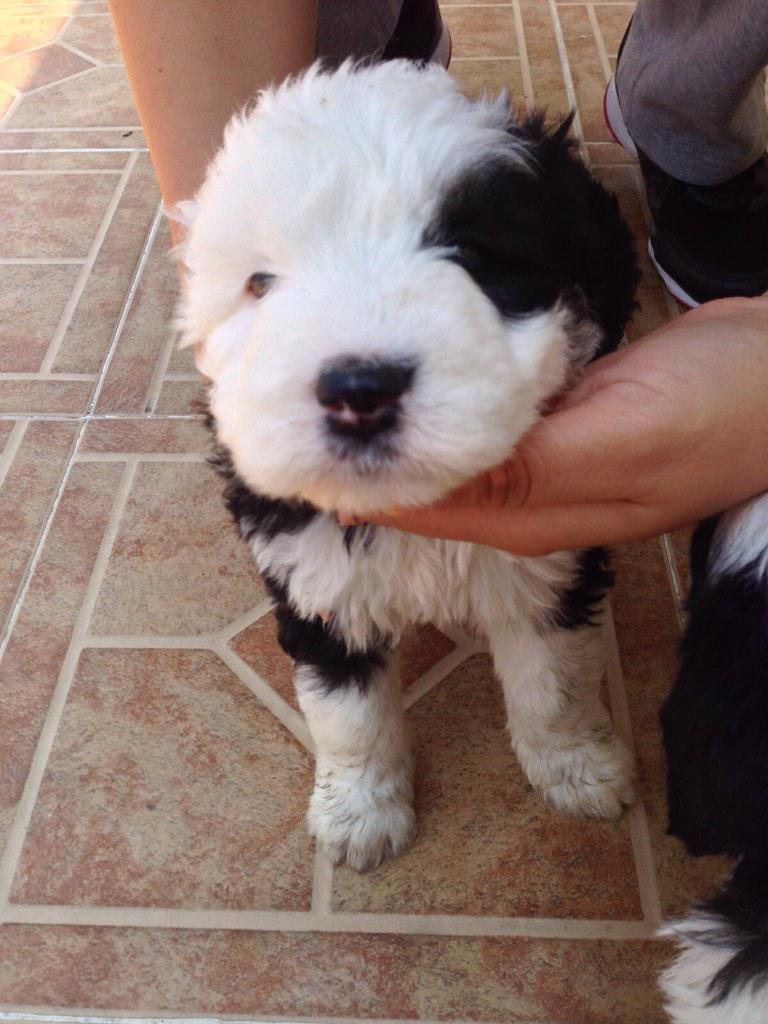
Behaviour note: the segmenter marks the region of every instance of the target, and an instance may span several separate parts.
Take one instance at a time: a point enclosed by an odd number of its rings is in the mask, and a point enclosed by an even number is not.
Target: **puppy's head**
[[[566,208],[551,209],[558,187],[541,168],[554,141],[539,128],[511,125],[505,104],[467,101],[444,70],[396,62],[324,72],[318,68],[261,96],[253,110],[233,120],[198,198],[185,251],[188,275],[182,311],[183,343],[205,342],[201,368],[212,380],[211,405],[220,440],[230,449],[236,469],[250,488],[276,498],[305,499],[324,509],[356,513],[433,501],[475,474],[501,461],[533,421],[542,402],[561,387],[575,358],[588,359],[601,336],[584,314],[583,292],[567,276],[558,226],[575,215]],[[562,161],[574,164],[561,138]]]

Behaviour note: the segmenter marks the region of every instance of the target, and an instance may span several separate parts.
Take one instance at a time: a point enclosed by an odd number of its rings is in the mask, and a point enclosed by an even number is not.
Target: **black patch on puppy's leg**
[[[353,685],[362,693],[366,692],[372,673],[385,665],[386,655],[392,647],[384,638],[377,639],[367,650],[353,650],[335,633],[331,622],[325,622],[318,617],[303,619],[297,615],[287,602],[278,604],[276,611],[278,641],[281,647],[296,663],[310,666],[316,673],[326,694]],[[285,593],[285,589],[277,585],[272,594]]]
[[[596,619],[603,599],[613,583],[613,574],[611,570],[608,551],[604,548],[596,547],[578,552],[576,572],[570,585],[559,592],[557,605],[551,614],[552,624],[565,629],[575,629],[596,624]]]

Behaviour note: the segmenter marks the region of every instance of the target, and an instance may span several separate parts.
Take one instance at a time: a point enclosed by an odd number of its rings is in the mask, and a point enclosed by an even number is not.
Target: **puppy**
[[[294,661],[297,696],[316,747],[316,782],[308,813],[309,829],[332,858],[363,871],[404,850],[414,834],[411,763],[402,716],[396,649],[403,628],[417,622],[460,623],[487,635],[505,695],[512,744],[532,784],[561,812],[613,819],[633,800],[632,758],[613,730],[598,693],[604,658],[594,615],[611,580],[604,551],[588,550],[524,559],[476,545],[431,540],[373,527],[340,528],[335,512],[363,516],[374,510],[429,503],[506,458],[549,400],[592,358],[616,347],[632,308],[637,274],[631,240],[615,203],[579,163],[567,138],[568,122],[549,133],[538,116],[515,122],[504,102],[470,102],[443,69],[395,61],[326,71],[316,65],[301,77],[261,94],[253,108],[234,119],[194,206],[185,254],[188,274],[181,314],[183,344],[205,343],[201,370],[211,379],[210,412],[226,500],[276,602],[279,642]]]
[[[692,586],[678,678],[661,715],[668,763],[668,798],[671,833],[683,840],[692,855],[725,854],[740,858],[731,879],[719,896],[694,908],[687,918],[666,929],[679,942],[679,956],[661,978],[671,1017],[677,1024],[765,1024],[768,1019],[768,494],[699,525],[691,545]]]

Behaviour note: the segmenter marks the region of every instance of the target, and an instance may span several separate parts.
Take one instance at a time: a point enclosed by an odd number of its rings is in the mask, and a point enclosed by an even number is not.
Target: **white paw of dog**
[[[532,784],[541,791],[546,802],[562,813],[571,816],[616,820],[636,800],[634,760],[627,746],[614,732],[569,749],[531,750],[525,758],[523,765]]]
[[[409,779],[388,780],[385,784],[372,788],[327,775],[318,780],[310,802],[308,813],[308,829],[335,865],[346,863],[357,871],[363,872],[377,867],[383,860],[397,856],[407,848],[415,833],[416,819],[411,803],[411,788]]]

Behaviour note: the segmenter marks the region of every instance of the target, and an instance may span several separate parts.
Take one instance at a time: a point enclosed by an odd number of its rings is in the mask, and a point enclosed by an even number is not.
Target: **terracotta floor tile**
[[[10,119],[9,128],[55,128],[138,125],[138,118],[124,71],[117,67],[97,67],[92,71],[75,79],[52,86],[42,92],[25,97]]]
[[[62,16],[59,12],[42,9],[33,13],[25,13],[23,8],[18,8],[18,13],[8,12],[3,14],[2,33],[0,37],[0,57],[5,57],[35,47],[40,46],[54,39],[66,22],[66,16]]]
[[[454,938],[439,936],[335,935],[74,928],[47,928],[9,925],[0,930],[0,999],[15,1005],[86,1006],[97,1008],[130,1007],[139,1012],[234,1013],[295,1017],[352,1017],[454,1021],[500,1021],[523,1024],[663,1024],[660,1001],[650,980],[668,955],[668,948],[656,942],[563,941],[503,938]]]
[[[631,17],[635,4],[627,3],[607,3],[598,3],[595,7],[595,13],[605,46],[606,51],[609,56],[615,56],[618,52],[619,46]]]
[[[706,896],[723,876],[726,866],[720,858],[691,859],[686,855],[682,844],[666,834],[665,770],[658,717],[661,706],[672,684],[676,669],[679,632],[659,541],[626,544],[616,554],[617,584],[614,594],[614,614],[634,733],[663,909],[668,916],[678,914],[694,899]]]
[[[579,5],[559,7],[558,11],[567,50],[584,136],[587,141],[611,141],[612,137],[605,123],[602,111],[602,99],[606,83],[605,76],[586,7]]]
[[[478,8],[447,8],[442,14],[452,36],[454,58],[475,57],[493,57],[516,56],[518,51],[512,7],[499,6]]]
[[[28,770],[77,615],[81,606],[112,503],[113,496],[124,469],[119,465],[80,465],[73,468],[0,668],[0,700],[4,709],[0,719],[0,838],[2,842],[25,783]]]
[[[41,86],[56,82],[94,66],[93,62],[88,61],[60,46],[53,44],[33,52],[13,57],[0,64],[0,79],[6,84],[22,92],[28,92]]]
[[[9,153],[0,150],[0,171],[37,170],[122,170],[125,166],[128,154],[119,152],[80,152],[76,150],[55,153],[38,151]]]
[[[677,530],[670,535],[675,563],[684,598],[687,598],[691,583],[690,560],[689,552],[691,537],[693,532],[692,528]]]
[[[278,645],[276,634],[277,628],[274,613],[270,612],[232,638],[230,643],[236,653],[260,675],[287,703],[300,712],[293,682],[293,666],[291,660]],[[403,689],[408,688],[454,649],[455,645],[434,626],[424,625],[409,631],[404,637],[400,646],[401,678]]]
[[[4,372],[36,372],[47,350],[80,271],[79,266],[67,265],[8,265],[0,267],[0,369]]]
[[[85,257],[116,187],[118,177],[113,174],[90,174],[85,182],[82,176],[76,174],[48,176],[31,173],[17,176],[0,177],[0,206],[5,211],[0,256],[19,259],[30,258],[81,258]]]
[[[146,143],[142,131],[138,128],[126,129],[114,128],[82,130],[78,129],[57,128],[43,129],[35,132],[5,130],[0,133],[0,151],[20,148],[25,149],[70,149],[93,148],[99,149],[110,148],[127,150],[145,147]]]
[[[48,379],[44,380],[0,380],[0,413],[14,414],[61,413],[84,413],[87,409],[94,387],[94,381],[60,381]]]
[[[193,351],[190,347],[182,350],[174,347],[168,366],[168,373],[195,373],[196,369],[194,359]]]
[[[178,463],[140,464],[93,616],[91,631],[96,634],[157,634],[195,635],[223,627],[264,599],[265,592],[246,546],[241,542],[222,504],[219,480],[206,463]]]
[[[76,423],[32,422],[27,426],[22,440],[0,490],[0,535],[2,539],[2,571],[0,575],[0,625],[5,622],[28,562],[34,551],[52,504],[75,439],[77,428]]]
[[[409,687],[441,660],[455,649],[454,643],[432,624],[414,627],[405,634],[400,645],[401,679],[404,690]]]
[[[59,38],[99,61],[107,63],[121,62],[121,55],[110,17],[106,17],[84,13],[73,17]]]
[[[11,898],[16,903],[308,910],[314,861],[304,816],[313,774],[311,757],[213,653],[201,651],[86,650],[82,655],[26,839]]]
[[[201,403],[205,402],[206,392],[206,386],[198,379],[191,381],[184,381],[168,380],[163,383],[155,410],[158,415],[180,415],[200,412]]]
[[[201,421],[115,419],[91,421],[86,428],[80,447],[81,452],[192,453],[207,453],[210,448],[210,433]]]
[[[599,143],[590,143],[587,147],[591,167],[619,164],[635,165],[636,161],[623,147],[614,142],[601,142]]]
[[[164,222],[157,235],[136,292],[105,380],[97,408],[98,412],[120,413],[148,411],[148,393],[158,359],[173,336],[172,323],[178,296],[179,285],[175,262],[170,256],[171,242],[167,226]],[[119,265],[123,262],[118,255],[114,264]]]
[[[140,154],[128,180],[53,365],[54,370],[60,372],[98,372],[110,343],[136,266],[158,206],[160,197],[149,158],[146,154]],[[155,323],[155,334],[169,331],[168,323],[162,328]],[[120,349],[115,355],[120,366]]]
[[[345,869],[334,872],[334,909],[341,910],[414,913],[600,918],[639,918],[641,914],[627,826],[569,820],[548,809],[528,784],[509,746],[501,691],[487,655],[475,655],[409,711],[416,764],[416,808],[419,830],[415,844],[405,855],[364,876]],[[594,870],[596,856],[600,857],[600,873]]]
[[[284,700],[300,713],[293,683],[293,667],[291,659],[280,648],[276,638],[277,625],[274,613],[269,612],[229,641],[235,652],[263,678]]]
[[[494,99],[503,89],[507,89],[513,106],[525,107],[526,102],[520,61],[516,58],[499,58],[487,60],[466,59],[453,62],[451,66],[451,73],[456,78],[465,94],[473,98],[484,95]]]
[[[536,107],[547,111],[552,118],[563,116],[568,112],[570,105],[568,101],[561,69],[556,36],[547,4],[537,0],[520,0],[521,18],[534,94],[533,101]]]

